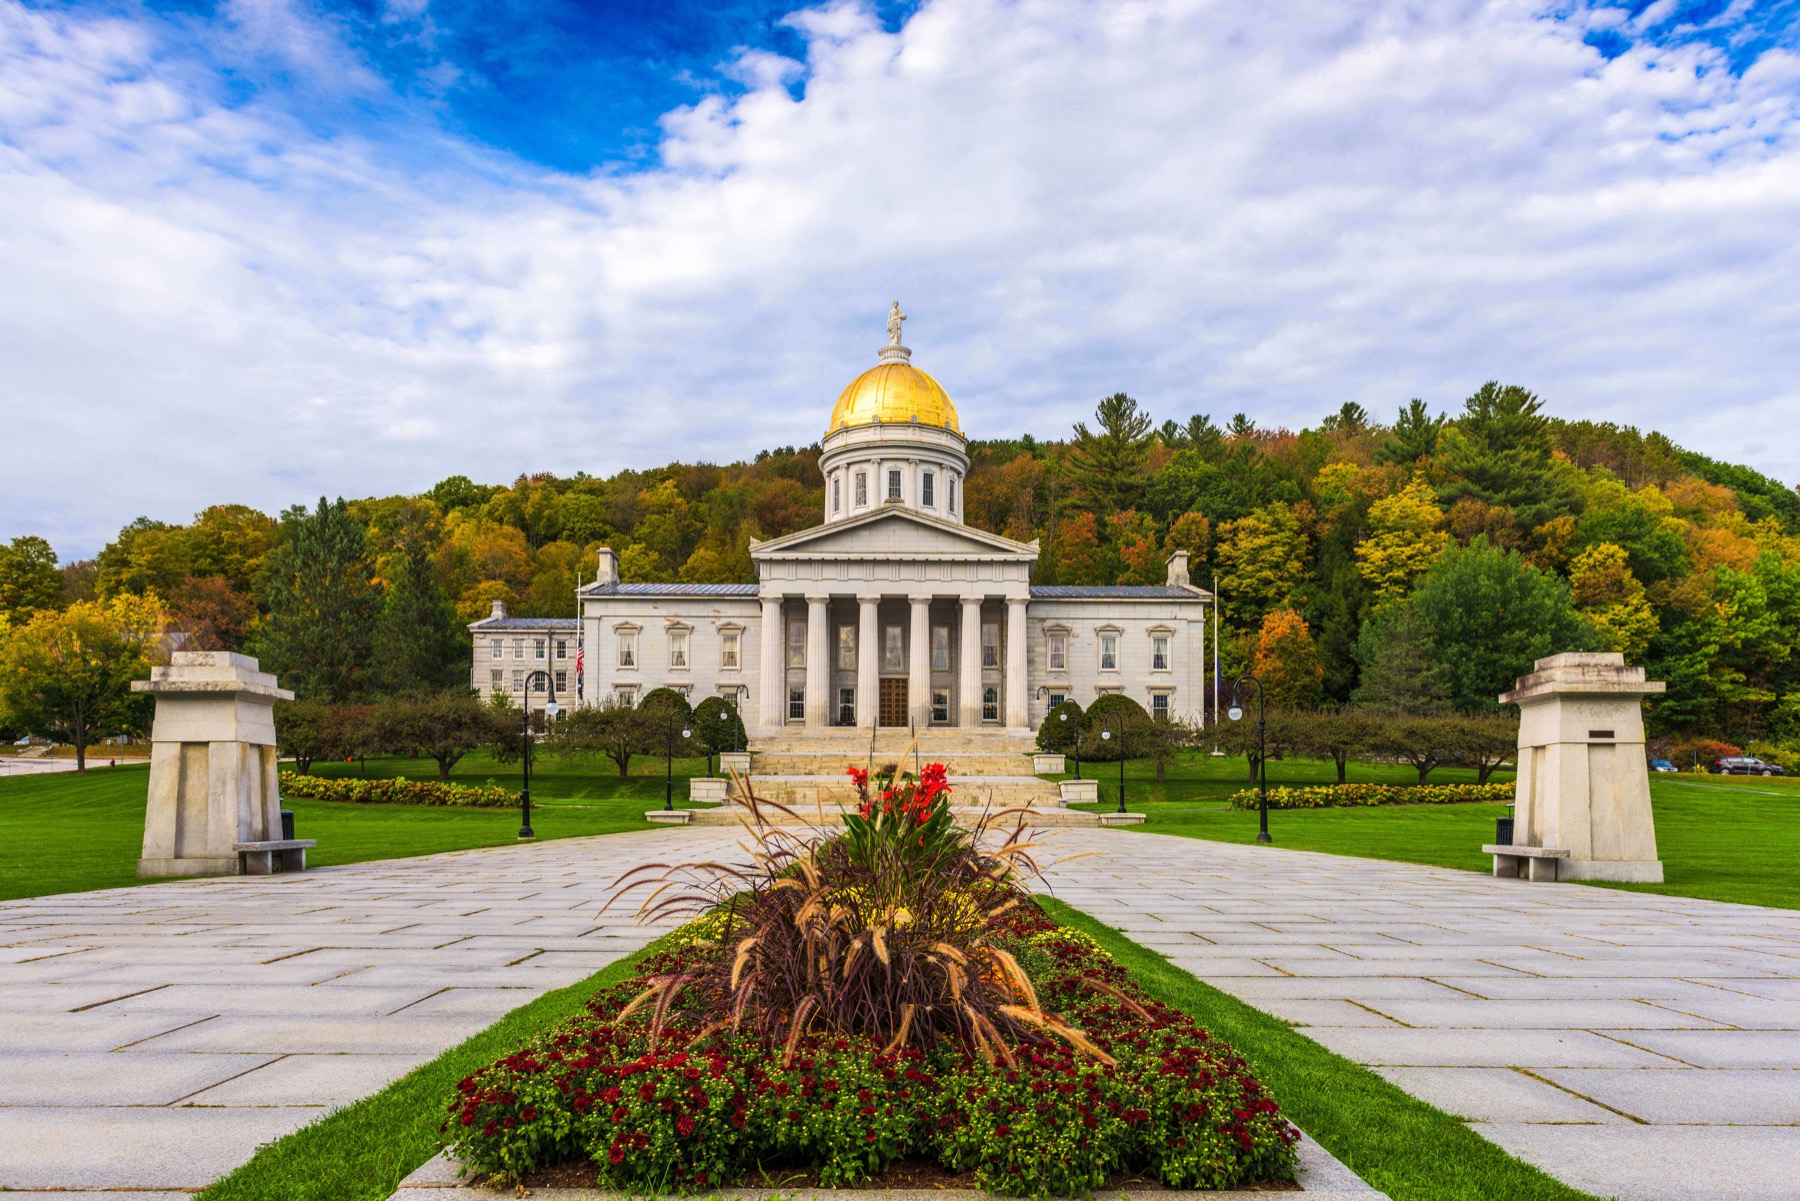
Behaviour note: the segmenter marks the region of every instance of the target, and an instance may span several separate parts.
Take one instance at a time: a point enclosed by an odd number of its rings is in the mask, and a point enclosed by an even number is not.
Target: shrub
[[[1074,750],[1082,732],[1084,717],[1083,709],[1074,700],[1067,700],[1049,711],[1037,734],[1036,745],[1041,751],[1067,753]]]
[[[1084,735],[1081,746],[1082,758],[1097,761],[1115,761],[1120,757],[1121,731],[1125,739],[1129,739],[1131,731],[1150,722],[1149,714],[1135,701],[1120,692],[1100,695],[1087,710],[1084,719]],[[1102,732],[1109,724],[1112,734],[1110,739],[1102,738]]]
[[[695,740],[708,755],[710,772],[710,756],[727,751],[740,750],[748,746],[744,725],[736,709],[721,697],[713,696],[705,699],[694,709],[692,719]]]
[[[1677,768],[1693,767],[1697,761],[1700,768],[1705,768],[1718,758],[1739,756],[1745,753],[1743,748],[1720,740],[1707,738],[1693,738],[1675,742],[1668,747],[1666,755]]]
[[[1268,807],[1272,809],[1294,809],[1411,804],[1437,804],[1510,801],[1516,796],[1514,784],[1392,785],[1358,783],[1340,785],[1305,787],[1277,787],[1268,790]],[[1258,804],[1258,792],[1252,788],[1237,791],[1229,799],[1233,809],[1254,810]]]
[[[518,803],[518,794],[490,782],[484,786],[459,785],[437,781],[412,781],[402,777],[383,779],[333,779],[282,771],[279,776],[281,794],[285,796],[345,803],[483,807],[508,807]]]
[[[673,708],[683,722],[692,721],[693,710],[686,698],[680,693],[668,687],[658,687],[647,692],[639,703],[639,709],[648,712]]]

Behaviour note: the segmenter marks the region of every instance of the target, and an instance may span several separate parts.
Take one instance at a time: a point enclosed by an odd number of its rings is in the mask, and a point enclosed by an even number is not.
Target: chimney
[[[507,604],[504,599],[496,598],[492,601],[490,620],[502,620],[507,618],[508,614]]]
[[[601,547],[598,551],[597,576],[594,582],[595,586],[603,587],[619,584],[618,559],[611,547]]]
[[[1175,550],[1168,559],[1166,584],[1170,587],[1190,588],[1189,563],[1190,553],[1185,550]]]

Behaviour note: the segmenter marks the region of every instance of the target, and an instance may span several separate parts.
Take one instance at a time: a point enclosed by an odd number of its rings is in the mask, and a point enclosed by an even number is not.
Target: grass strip
[[[373,1095],[336,1110],[297,1131],[260,1147],[250,1160],[197,1195],[200,1201],[387,1201],[403,1179],[440,1150],[439,1125],[446,1119],[445,1105],[459,1081],[517,1049],[520,1044],[576,1014],[596,991],[626,979],[639,961],[659,948],[662,939],[574,984],[540,996]]]
[[[1037,897],[1053,920],[1093,936],[1151,997],[1185,1011],[1247,1058],[1293,1122],[1362,1178],[1397,1201],[1598,1201],[1591,1194],[1569,1187],[1476,1134],[1456,1118],[1418,1100],[1374,1072],[1331,1052],[1289,1025],[1205,983],[1112,928],[1052,897]]]

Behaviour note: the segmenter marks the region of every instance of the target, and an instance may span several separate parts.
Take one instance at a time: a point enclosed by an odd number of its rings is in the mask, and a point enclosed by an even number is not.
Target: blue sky
[[[973,435],[1061,434],[1102,395],[1124,388],[1162,418],[1247,411],[1265,424],[1307,425],[1351,398],[1384,415],[1416,395],[1445,410],[1493,376],[1534,387],[1556,413],[1659,427],[1691,447],[1800,480],[1800,67],[1800,1],[1558,5],[1492,0],[1350,0],[1278,7],[1252,0],[927,0],[923,3],[389,3],[47,4],[0,0],[0,380],[0,406],[34,430],[33,451],[0,480],[0,537],[44,532],[67,557],[89,553],[139,513],[176,521],[222,499],[276,508],[318,496],[417,490],[452,472],[501,481],[526,470],[597,471],[816,440],[838,387],[871,360],[888,300],[901,298],[917,360],[950,388]]]

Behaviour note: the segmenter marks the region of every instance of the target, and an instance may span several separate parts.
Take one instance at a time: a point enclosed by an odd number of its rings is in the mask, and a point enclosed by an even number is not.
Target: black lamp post
[[[1125,722],[1121,715],[1119,726],[1119,756],[1118,813],[1126,813],[1125,761],[1126,749],[1124,735]],[[1110,740],[1112,736],[1111,722],[1112,714],[1103,715],[1103,728],[1101,736],[1103,740]]]
[[[1081,780],[1079,746],[1081,733],[1079,721],[1077,722],[1073,741],[1074,773],[1073,779]],[[1059,721],[1066,722],[1070,719],[1066,709],[1061,709],[1059,713]]]
[[[671,705],[667,723],[665,802],[665,812],[673,812],[672,795],[672,773],[673,743],[677,714],[673,705]],[[692,730],[684,723],[680,735],[685,739],[691,738]]]
[[[1261,681],[1253,675],[1242,675],[1233,682],[1232,693],[1233,705],[1228,711],[1228,717],[1235,722],[1243,717],[1243,710],[1237,703],[1238,689],[1246,683],[1255,685],[1257,693],[1259,735],[1258,740],[1258,803],[1260,827],[1256,842],[1263,844],[1273,843],[1268,828],[1266,774],[1266,713]]]
[[[531,754],[533,741],[530,723],[529,695],[531,688],[539,677],[543,678],[546,690],[547,700],[543,710],[547,719],[554,719],[560,710],[555,698],[553,679],[548,672],[540,669],[531,672],[525,677],[524,686],[522,723],[522,767],[523,779],[521,793],[521,827],[518,834],[519,840],[531,840],[536,837],[530,822],[530,786]]]

